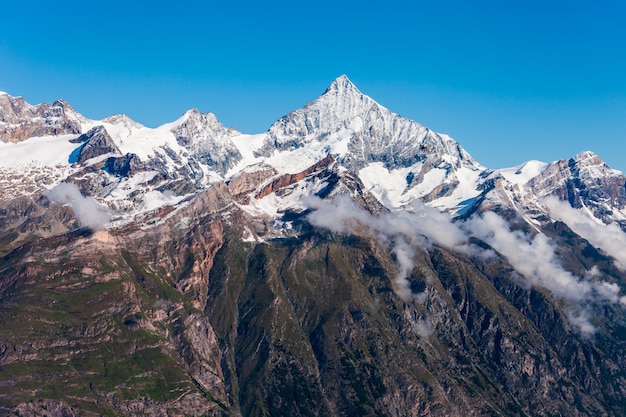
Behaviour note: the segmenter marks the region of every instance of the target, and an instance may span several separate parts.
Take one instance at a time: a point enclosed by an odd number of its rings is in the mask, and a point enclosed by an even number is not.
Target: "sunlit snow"
[[[509,181],[515,184],[526,184],[530,179],[535,177],[545,170],[548,165],[547,163],[535,160],[531,160],[524,163],[513,167],[496,170],[505,178]]]

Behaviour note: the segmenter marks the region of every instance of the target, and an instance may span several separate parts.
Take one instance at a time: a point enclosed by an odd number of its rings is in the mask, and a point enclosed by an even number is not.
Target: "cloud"
[[[596,267],[585,273],[585,277],[579,277],[564,269],[556,254],[556,244],[548,237],[542,233],[528,235],[520,231],[512,231],[506,221],[493,212],[487,212],[479,216],[475,216],[463,223],[462,227],[470,234],[486,242],[505,257],[512,266],[527,279],[529,284],[538,286],[548,289],[554,296],[567,302],[569,306],[566,312],[571,325],[577,328],[584,335],[590,335],[596,330],[589,320],[589,316],[584,309],[584,305],[590,302],[609,302],[613,303],[622,302],[619,297],[620,289],[617,284],[599,280],[601,273]]]
[[[569,323],[573,326],[578,329],[582,336],[586,337],[590,337],[595,333],[597,329],[591,324],[589,314],[588,312],[584,310],[578,313],[572,312],[571,310],[566,313],[568,318]]]
[[[429,320],[425,319],[420,319],[415,323],[416,331],[420,337],[428,339],[434,332],[434,328],[432,324]]]
[[[111,213],[103,206],[90,197],[84,197],[76,185],[71,183],[61,183],[53,188],[44,192],[44,195],[54,202],[60,204],[66,204],[71,207],[76,217],[82,225],[94,229],[101,229],[111,220]]]
[[[414,204],[404,210],[373,215],[356,204],[349,195],[341,195],[328,202],[316,197],[309,197],[304,199],[304,204],[315,211],[309,214],[308,219],[311,224],[339,233],[348,233],[360,230],[373,236],[381,243],[388,246],[393,254],[399,271],[394,279],[395,292],[406,302],[412,299],[421,300],[420,294],[412,293],[408,279],[414,267],[413,258],[418,247],[429,247],[434,243],[466,253],[471,250],[468,244],[468,239],[464,232],[451,222],[450,217],[435,209],[418,204]]]
[[[566,313],[572,326],[584,335],[591,335],[595,330],[585,309],[590,302],[605,302],[626,304],[626,296],[619,297],[620,289],[617,284],[600,280],[602,275],[598,268],[593,268],[580,277],[566,270],[562,265],[556,253],[556,243],[543,233],[531,235],[512,230],[505,220],[493,212],[488,212],[474,216],[462,223],[454,223],[449,216],[435,209],[415,203],[403,210],[373,215],[359,206],[347,195],[341,195],[329,202],[313,197],[305,198],[304,204],[313,210],[308,217],[311,224],[339,233],[364,232],[374,237],[381,243],[389,247],[394,256],[398,271],[394,279],[395,292],[405,301],[423,301],[424,295],[412,293],[408,279],[414,267],[413,258],[418,247],[425,248],[435,244],[469,255],[489,259],[495,256],[493,250],[483,250],[469,243],[469,237],[475,237],[485,242],[507,259],[516,271],[524,277],[528,286],[534,285],[547,289],[556,297],[566,302]],[[566,210],[560,212],[568,214]]]
[[[560,298],[573,301],[580,301],[587,298],[592,290],[588,282],[579,279],[561,266],[556,258],[554,244],[546,235],[539,233],[533,236],[526,235],[520,231],[511,231],[509,225],[503,218],[492,212],[487,212],[480,216],[475,216],[465,222],[462,226],[474,236],[484,241],[507,258],[510,264],[533,284],[539,285],[548,289]]]
[[[588,241],[594,246],[601,249],[606,253],[616,259],[618,268],[626,270],[626,235],[616,223],[608,224],[603,223],[584,210],[578,210],[571,207],[568,203],[561,201],[555,197],[548,197],[542,201],[549,208],[552,217],[563,222],[576,233]]]

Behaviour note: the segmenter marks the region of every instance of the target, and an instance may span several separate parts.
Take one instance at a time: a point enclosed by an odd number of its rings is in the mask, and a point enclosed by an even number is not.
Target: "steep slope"
[[[81,132],[81,124],[86,120],[64,101],[59,100],[51,104],[45,103],[34,106],[30,105],[21,97],[13,97],[5,93],[0,92],[0,142],[19,142],[32,137],[52,135],[73,134]]]
[[[551,164],[539,175],[529,181],[529,186],[538,197],[544,197],[549,195],[556,196],[561,200],[567,201],[574,208],[586,207],[592,212],[594,216],[606,223],[617,221],[624,230],[626,230],[626,214],[624,210],[626,203],[626,177],[619,171],[612,169],[605,164],[598,155],[591,152],[584,152],[567,160],[562,160]]]
[[[357,172],[377,196],[389,206],[400,207],[414,200],[425,202],[451,210],[458,204],[479,194],[476,188],[479,177],[485,170],[455,141],[446,135],[438,134],[419,124],[393,113],[362,93],[344,75],[337,78],[320,98],[285,116],[271,126],[259,155],[269,156],[278,151],[297,150],[302,153],[307,152],[307,148],[317,150],[318,154],[312,157],[318,159],[325,153],[332,154],[351,171]]]
[[[618,307],[607,306],[611,314],[600,313],[593,321],[602,331],[592,338],[582,337],[572,326],[558,299],[541,287],[523,287],[505,258],[464,255],[439,246],[414,248],[413,265],[406,278],[415,297],[405,301],[397,291],[397,258],[387,245],[367,232],[335,234],[313,226],[305,215],[288,214],[293,237],[268,239],[264,242],[243,242],[240,237],[244,230],[267,230],[273,222],[262,224],[234,204],[228,188],[223,184],[209,188],[182,210],[144,219],[144,228],[134,225],[94,233],[84,228],[24,245],[2,258],[1,304],[0,405],[4,411],[25,410],[23,416],[54,407],[83,415],[176,415],[387,415],[391,416],[532,415],[622,415],[624,390],[623,377],[624,314]],[[572,233],[563,253],[579,256],[570,260],[572,269],[594,264],[624,283],[624,277],[602,254],[575,249],[584,243]],[[344,195],[365,191],[340,185],[343,179],[331,187]],[[331,179],[333,173],[322,171],[308,175]],[[18,328],[10,324],[16,317],[24,320]]]

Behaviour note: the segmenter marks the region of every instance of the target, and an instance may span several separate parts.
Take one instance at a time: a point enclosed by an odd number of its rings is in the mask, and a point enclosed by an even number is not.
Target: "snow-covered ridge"
[[[547,163],[535,160],[531,160],[522,164],[509,168],[500,169],[496,171],[513,184],[526,184],[531,179],[542,173],[548,165]]]
[[[570,159],[547,164],[539,161],[529,161],[512,168],[491,171],[480,164],[455,140],[394,113],[360,91],[346,76],[342,75],[332,82],[320,97],[286,115],[271,125],[267,132],[255,135],[245,135],[222,125],[214,114],[191,109],[175,120],[155,128],[145,127],[122,113],[99,120],[88,120],[63,101],[32,106],[20,98],[0,94],[0,131],[19,143],[0,143],[0,166],[16,175],[26,166],[39,166],[62,171],[54,181],[41,182],[42,188],[64,179],[83,183],[83,191],[101,199],[115,209],[132,213],[161,204],[171,204],[221,181],[229,181],[244,172],[271,169],[278,175],[299,173],[331,154],[340,169],[347,169],[360,179],[369,193],[389,208],[401,209],[418,201],[454,214],[462,214],[485,201],[494,204],[512,205],[515,209],[541,211],[539,198],[556,193],[561,193],[569,178],[576,177],[591,185],[599,179],[612,178],[613,200],[604,210],[613,210],[612,205],[623,200],[618,191],[621,173],[606,166],[599,157],[591,152],[584,152]],[[75,142],[79,135],[100,126],[113,143],[95,142],[79,161],[72,158],[84,144]],[[69,128],[72,134],[61,134]],[[495,187],[501,191],[489,192]]]

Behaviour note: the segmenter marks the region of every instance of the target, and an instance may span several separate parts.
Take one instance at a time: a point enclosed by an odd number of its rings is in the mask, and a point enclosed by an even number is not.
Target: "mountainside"
[[[626,188],[626,177],[589,151],[551,164],[532,160],[510,169],[491,170],[478,163],[453,139],[393,113],[359,91],[346,76],[340,76],[319,98],[279,119],[263,134],[247,135],[223,126],[213,114],[190,110],[177,120],[152,130],[120,114],[98,121],[85,118],[63,101],[33,106],[21,99],[0,93],[0,414],[23,416],[191,416],[214,415],[251,416],[370,416],[626,416]]]

